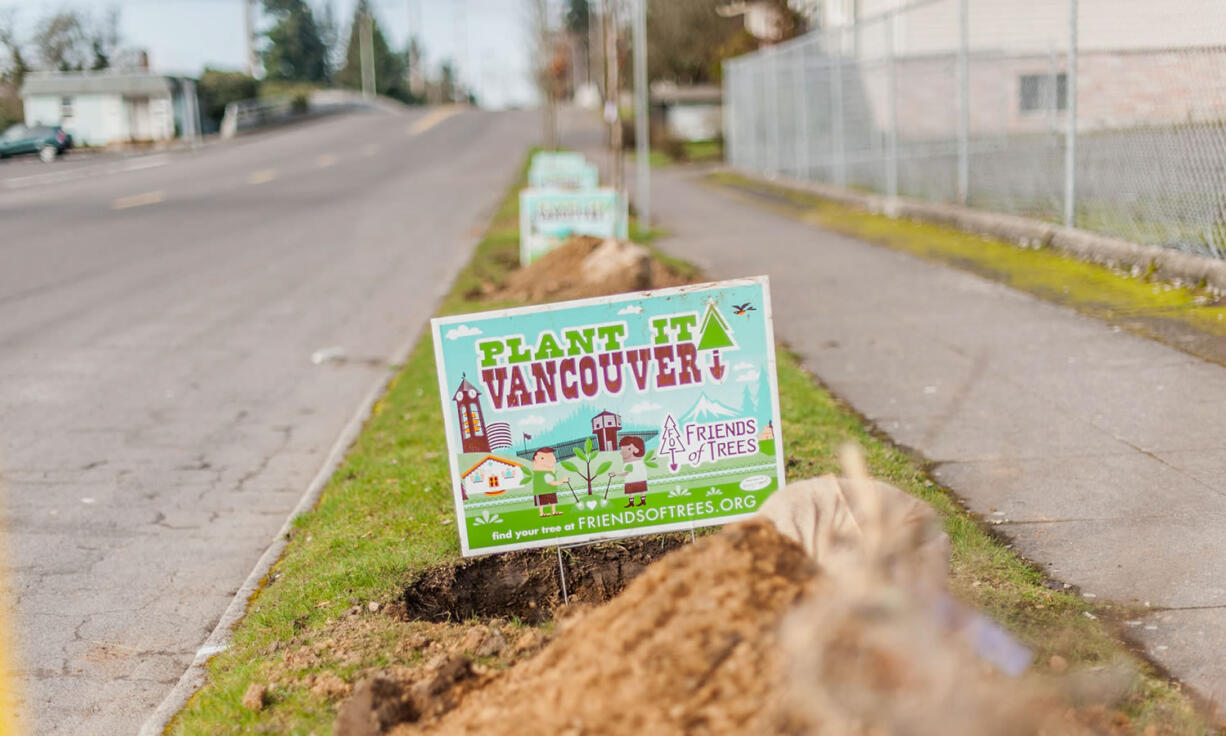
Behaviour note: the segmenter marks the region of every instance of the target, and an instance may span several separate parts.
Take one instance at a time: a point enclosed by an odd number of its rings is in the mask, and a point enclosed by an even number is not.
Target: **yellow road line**
[[[316,166],[320,168],[326,168],[335,164],[338,158],[333,154],[322,154],[316,158]]]
[[[408,135],[413,136],[420,135],[435,126],[452,116],[459,113],[463,108],[457,104],[443,107],[436,108],[412,124],[406,131]]]
[[[20,700],[15,677],[17,669],[16,655],[13,645],[15,638],[12,628],[16,622],[6,618],[5,614],[10,605],[8,581],[0,577],[0,736],[17,736],[17,704]],[[0,548],[0,570],[7,569],[6,563]],[[0,530],[0,540],[5,537]]]
[[[165,200],[165,193],[161,190],[156,190],[150,192],[122,197],[115,199],[112,204],[112,210],[120,210],[157,203],[161,202]]]
[[[275,169],[261,169],[251,173],[248,178],[248,183],[254,185],[266,183],[276,179],[277,173]]]

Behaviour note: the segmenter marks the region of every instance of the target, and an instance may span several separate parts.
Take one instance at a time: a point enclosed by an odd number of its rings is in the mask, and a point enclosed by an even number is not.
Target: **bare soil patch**
[[[531,625],[550,620],[563,601],[557,553],[551,549],[531,550],[478,558],[458,564],[446,564],[426,570],[406,587],[403,598],[405,615],[410,618],[434,622],[461,622],[476,618],[514,618]],[[688,542],[688,536],[675,534],[635,538],[562,550],[567,588],[571,604],[598,604],[615,596],[651,562]]]
[[[597,238],[573,235],[566,243],[525,267],[512,270],[500,288],[491,287],[490,298],[530,303],[581,298],[684,285],[691,281],[650,256],[648,249],[632,244],[623,244],[624,248],[641,248],[641,258],[634,259],[607,247],[597,252],[607,242]],[[606,269],[601,261],[613,255],[618,256],[618,267]]]

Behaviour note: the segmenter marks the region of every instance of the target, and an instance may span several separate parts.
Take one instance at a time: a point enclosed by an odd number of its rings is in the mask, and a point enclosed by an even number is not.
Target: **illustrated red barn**
[[[620,416],[612,412],[605,410],[591,419],[593,433],[597,439],[599,451],[617,451],[618,434],[622,425]]]

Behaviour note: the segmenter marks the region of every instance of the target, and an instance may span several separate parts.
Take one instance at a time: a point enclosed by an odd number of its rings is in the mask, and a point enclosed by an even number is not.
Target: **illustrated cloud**
[[[752,370],[741,374],[735,379],[739,382],[753,382],[758,380],[760,376],[760,371]]]
[[[460,338],[481,335],[482,331],[478,328],[462,324],[447,331],[445,337],[450,340],[455,340]]]
[[[528,427],[539,426],[546,424],[546,420],[543,416],[537,415],[531,415],[518,420],[517,419],[517,424]]]
[[[643,310],[643,307],[636,305],[628,305],[617,312],[618,315],[640,314]]]
[[[632,406],[629,413],[636,414],[644,413],[662,408],[663,407],[648,400],[644,400]]]

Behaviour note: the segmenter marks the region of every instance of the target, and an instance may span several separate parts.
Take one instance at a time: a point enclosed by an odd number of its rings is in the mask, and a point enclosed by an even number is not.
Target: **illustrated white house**
[[[525,479],[525,467],[522,463],[490,454],[487,454],[461,474],[462,485],[466,496],[477,493],[483,493],[487,495],[499,495],[508,490],[520,487]]]
[[[75,144],[97,146],[120,143],[165,141],[177,137],[193,139],[200,135],[200,113],[195,80],[143,72],[121,73],[103,70],[76,72],[34,72],[26,75],[21,91],[24,106],[26,126],[59,125],[72,135]]]

